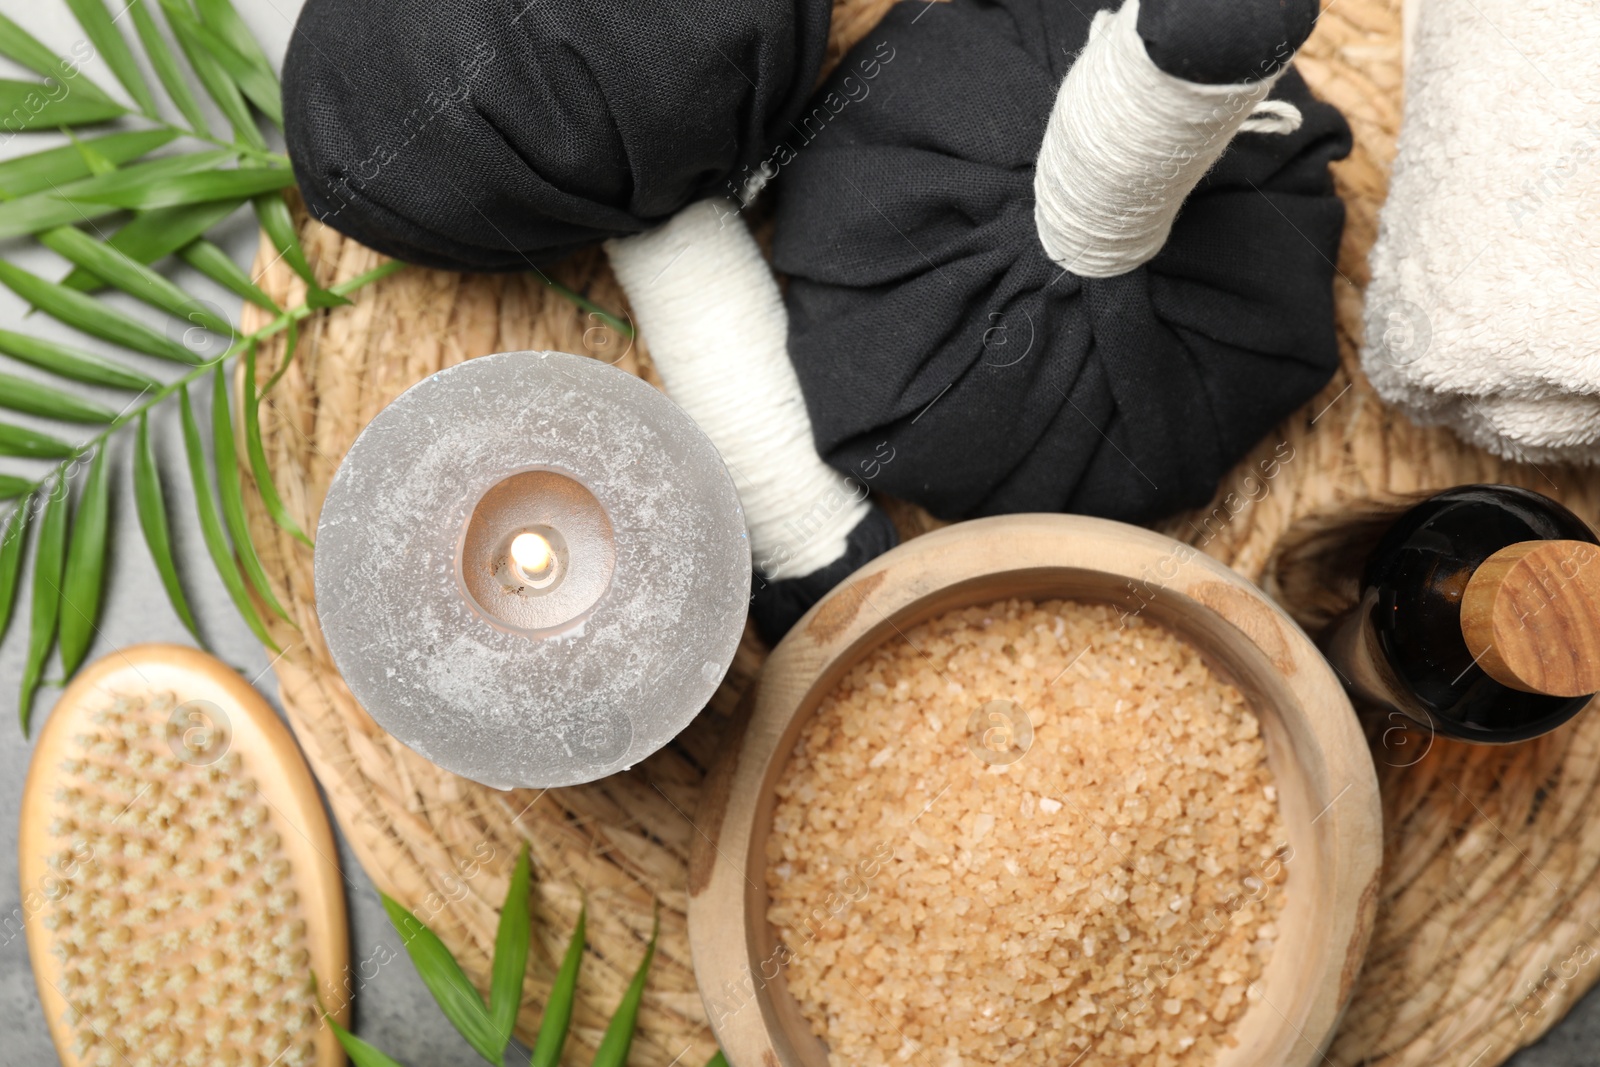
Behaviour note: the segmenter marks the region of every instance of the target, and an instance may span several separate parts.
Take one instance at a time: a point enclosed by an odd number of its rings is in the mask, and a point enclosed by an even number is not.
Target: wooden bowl
[[[1220,673],[1241,688],[1259,716],[1289,843],[1293,848],[1276,946],[1258,986],[1263,995],[1233,1027],[1238,1044],[1218,1059],[1218,1067],[1310,1067],[1320,1061],[1351,992],[1372,927],[1381,858],[1381,815],[1374,766],[1353,710],[1329,666],[1303,632],[1253,584],[1197,549],[1138,527],[1076,516],[1024,515],[971,521],[920,537],[867,564],[810,611],[774,651],[749,693],[703,796],[690,867],[689,933],[696,977],[716,1036],[733,1067],[827,1067],[827,1050],[802,1017],[774,955],[778,939],[767,921],[766,848],[774,806],[774,789],[804,722],[855,661],[879,644],[947,610],[1009,598],[1070,598],[1126,605],[1191,641]]]

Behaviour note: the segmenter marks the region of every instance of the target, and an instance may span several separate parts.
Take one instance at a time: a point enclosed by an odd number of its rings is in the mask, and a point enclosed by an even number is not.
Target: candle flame
[[[510,553],[512,560],[521,571],[531,576],[539,575],[551,565],[553,555],[550,543],[537,533],[525,532],[516,536],[511,542]]]

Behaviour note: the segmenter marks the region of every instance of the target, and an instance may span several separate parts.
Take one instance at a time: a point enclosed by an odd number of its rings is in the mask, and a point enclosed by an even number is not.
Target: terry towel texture
[[[1391,186],[1371,260],[1372,280],[1367,293],[1364,368],[1381,396],[1424,424],[1450,425],[1463,438],[1507,458],[1532,462],[1600,461],[1600,22],[1553,0],[1426,0],[1414,24],[1406,75],[1404,116]]]

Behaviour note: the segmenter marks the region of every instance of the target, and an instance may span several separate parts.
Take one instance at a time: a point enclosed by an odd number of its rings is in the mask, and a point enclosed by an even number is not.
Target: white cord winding
[[[1265,100],[1285,67],[1259,82],[1206,86],[1163,73],[1150,58],[1137,30],[1138,0],[1127,0],[1117,12],[1102,11],[1093,19],[1088,42],[1061,85],[1042,143],[1035,174],[1036,226],[1049,258],[1073,274],[1085,277],[1112,277],[1135,269],[1158,254],[1186,197],[1223,152],[1236,132],[1288,133],[1299,127],[1302,116],[1291,103]]]
[[[788,357],[788,316],[772,272],[741,216],[709,200],[689,206],[656,230],[607,242],[605,247],[669,395],[689,414],[719,449],[734,478],[745,513],[756,568],[772,580],[808,575],[834,562],[845,552],[847,535],[870,511],[864,492],[823,463],[817,453],[799,383]]]

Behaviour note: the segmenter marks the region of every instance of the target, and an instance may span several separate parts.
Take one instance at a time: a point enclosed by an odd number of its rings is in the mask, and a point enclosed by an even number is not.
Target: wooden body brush
[[[40,733],[23,796],[19,837],[19,868],[28,944],[42,1004],[64,1067],[326,1067],[343,1063],[343,1053],[320,1017],[319,999],[340,1022],[348,1022],[349,999],[340,988],[349,965],[347,921],[334,839],[311,776],[290,734],[267,703],[235,672],[209,655],[178,646],[142,645],[111,654],[76,675]]]

